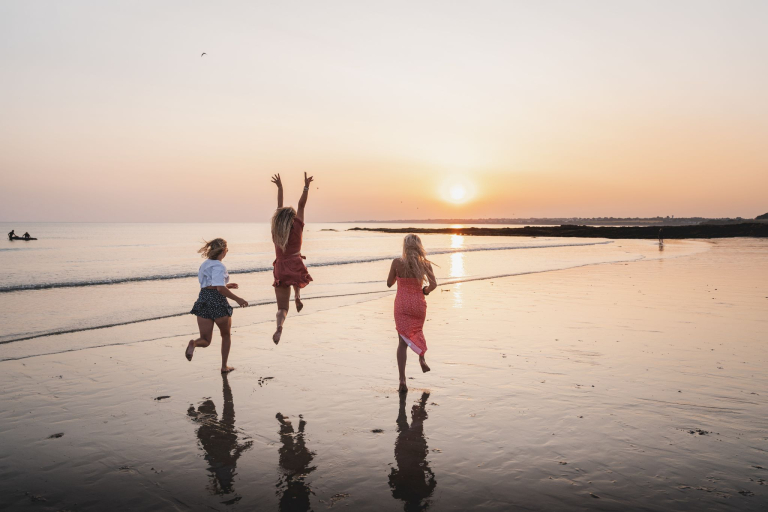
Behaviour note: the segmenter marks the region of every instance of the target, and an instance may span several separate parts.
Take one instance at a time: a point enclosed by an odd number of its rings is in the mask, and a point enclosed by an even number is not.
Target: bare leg
[[[189,341],[185,354],[186,358],[191,362],[193,355],[195,347],[205,347],[209,346],[211,342],[214,323],[214,321],[206,318],[198,317],[197,318],[200,335],[200,337]]]
[[[303,304],[300,298],[300,292],[301,288],[297,285],[294,285],[295,302],[296,306],[297,312],[301,312],[303,308]]]
[[[222,358],[221,373],[227,373],[234,370],[234,367],[227,366],[227,361],[231,346],[231,317],[227,316],[215,319],[215,322],[219,329],[222,337],[222,341],[221,354]]]
[[[399,376],[399,392],[407,392],[407,388],[405,372],[405,368],[406,364],[407,356],[408,345],[404,342],[398,334],[397,360],[398,364]]]
[[[281,339],[282,329],[289,311],[290,293],[290,287],[281,287],[275,286],[275,292],[278,310],[276,314],[276,330],[273,336],[273,342],[277,345]]]
[[[427,363],[426,363],[424,355],[423,354],[419,356],[419,362],[421,366],[423,373],[429,372],[431,370]]]

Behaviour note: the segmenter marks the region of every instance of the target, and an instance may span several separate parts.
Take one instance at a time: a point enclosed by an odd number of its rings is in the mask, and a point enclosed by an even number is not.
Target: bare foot
[[[295,301],[297,312],[302,312],[300,311],[304,308],[303,304],[299,298],[296,298]]]
[[[423,357],[420,357],[419,360],[423,373],[429,372],[431,370],[430,368]]]
[[[191,361],[193,357],[194,349],[195,347],[194,340],[190,340],[187,348],[185,352],[185,356],[189,362],[190,361]]]
[[[226,366],[221,368],[221,373],[224,374],[228,373],[235,370],[235,368],[230,366]]]
[[[279,326],[273,335],[273,342],[274,342],[276,346],[279,342],[281,338],[282,328],[283,330],[282,326]]]
[[[399,386],[398,390],[400,393],[407,392],[408,390],[406,383],[404,380],[401,380]]]

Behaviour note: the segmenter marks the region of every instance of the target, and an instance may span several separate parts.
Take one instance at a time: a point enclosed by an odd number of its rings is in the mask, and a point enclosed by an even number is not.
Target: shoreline
[[[527,226],[519,228],[485,228],[473,227],[451,228],[377,228],[355,227],[346,231],[363,231],[393,233],[444,234],[474,236],[558,237],[598,238],[615,239],[659,239],[659,226],[612,227],[606,226],[562,225],[560,226]],[[702,239],[746,237],[751,238],[768,238],[768,223],[743,223],[728,225],[713,225],[664,226],[663,239]]]
[[[645,258],[556,271],[440,285],[430,296],[426,326],[431,372],[422,375],[414,354],[409,352],[406,372],[410,392],[398,395],[391,294],[362,302],[308,303],[301,314],[292,313],[279,346],[272,344],[274,309],[268,305],[249,308],[235,316],[231,360],[237,371],[220,376],[219,335],[189,363],[182,354],[196,326],[187,318],[157,320],[137,329],[113,328],[69,337],[81,350],[3,362],[0,450],[6,468],[0,509],[79,510],[150,510],[223,509],[233,504],[250,509],[307,511],[342,507],[361,511],[462,510],[579,510],[640,508],[650,511],[763,511],[766,500],[767,442],[762,420],[768,411],[764,307],[768,298],[768,274],[753,271],[768,262],[765,240],[708,241],[709,250],[674,257],[672,242],[662,259]],[[121,344],[88,348],[89,340]],[[483,263],[466,260],[466,270]]]

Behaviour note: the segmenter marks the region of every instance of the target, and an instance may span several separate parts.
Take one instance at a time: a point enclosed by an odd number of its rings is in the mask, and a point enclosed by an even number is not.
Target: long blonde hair
[[[405,272],[408,276],[415,277],[422,284],[430,272],[432,262],[426,258],[426,252],[419,237],[414,234],[409,234],[404,237],[403,245],[402,260],[405,268]]]
[[[217,238],[206,242],[197,252],[201,254],[201,257],[210,259],[214,260],[218,258],[222,252],[224,252],[227,248],[227,241],[221,238]]]
[[[296,214],[295,208],[289,206],[276,209],[271,221],[271,230],[273,242],[284,251],[285,251]]]

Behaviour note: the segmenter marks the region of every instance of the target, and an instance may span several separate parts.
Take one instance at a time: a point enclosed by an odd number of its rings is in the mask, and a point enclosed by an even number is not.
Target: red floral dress
[[[308,271],[303,261],[306,258],[300,254],[303,234],[304,222],[298,218],[294,219],[285,252],[279,246],[275,245],[276,258],[273,264],[274,269],[273,272],[274,279],[273,286],[298,286],[303,289],[306,286],[313,280]]]

